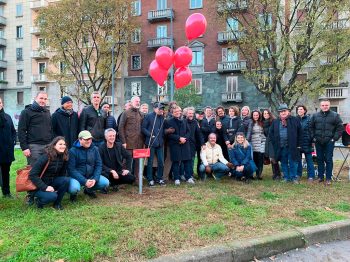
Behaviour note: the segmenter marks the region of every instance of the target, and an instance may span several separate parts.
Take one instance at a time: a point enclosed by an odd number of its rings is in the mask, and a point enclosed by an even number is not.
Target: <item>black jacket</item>
[[[312,140],[310,127],[310,123],[311,121],[309,116],[308,115],[304,115],[302,118],[300,117],[297,118],[300,120],[302,131],[302,142],[301,146],[302,152],[309,153],[310,153],[313,151],[312,146]]]
[[[216,119],[212,118],[208,121],[208,119],[204,117],[200,124],[200,128],[202,132],[203,137],[205,141],[208,141],[208,137],[210,133],[214,133],[215,131],[215,120]]]
[[[199,127],[198,121],[194,119],[192,120],[187,119],[187,122],[189,126],[190,130],[190,147],[192,159],[194,157],[196,153],[196,149],[198,149],[203,145],[205,144],[202,134]]]
[[[68,148],[71,148],[74,142],[77,140],[78,136],[78,114],[75,112],[71,113],[73,114],[68,114],[66,111],[61,108],[58,108],[52,115],[52,124],[54,136],[62,136],[65,138]]]
[[[164,145],[164,116],[160,116],[158,115],[154,112],[147,114],[142,121],[141,128],[142,133],[145,137],[145,143],[146,147],[160,147]],[[152,129],[153,129],[153,133],[152,133]],[[152,137],[151,139],[151,133]]]
[[[288,145],[288,149],[291,156],[294,161],[300,161],[300,149],[302,142],[301,126],[300,122],[297,118],[293,116],[289,116],[287,119],[287,127]],[[280,160],[281,147],[280,144],[280,123],[281,121],[279,117],[273,121],[271,126],[269,130],[269,139],[274,147],[275,160]]]
[[[321,111],[314,114],[311,118],[310,128],[311,132],[311,136],[314,142],[322,144],[326,144],[332,140],[337,141],[341,137],[343,129],[342,121],[340,117],[336,112],[330,110],[326,112]]]
[[[127,161],[126,162],[126,169],[130,171],[131,171],[132,157],[130,153],[123,147],[121,143],[117,142],[114,145],[113,149],[115,150],[116,158],[117,159],[112,159],[107,149],[107,145],[105,142],[99,146],[99,153],[101,157],[102,163],[102,175],[103,175],[108,178],[111,170],[112,170],[113,163],[119,167],[115,171],[119,174],[121,174],[123,169],[123,160]]]
[[[99,111],[101,110],[96,110],[92,105],[88,105],[90,106],[85,107],[82,111],[79,118],[79,131],[88,130],[92,135],[95,141],[100,141],[104,139],[104,132],[106,124],[106,117],[107,117],[106,113]]]
[[[0,126],[0,163],[10,163],[15,160],[14,155],[14,147],[16,143],[16,132],[11,118],[8,114],[4,113],[4,120],[3,126]]]
[[[27,105],[21,113],[18,126],[18,136],[20,144],[21,149],[25,150],[29,148],[28,144],[36,144],[45,145],[50,143],[53,137],[51,118],[49,110],[45,109],[41,109],[39,112],[33,105]]]
[[[236,117],[234,118],[229,118],[229,120],[227,124],[226,129],[227,137],[231,145],[232,144],[233,144],[235,140],[235,136],[238,131],[242,129],[242,121],[240,117]]]
[[[57,159],[53,160],[50,160],[50,162],[46,170],[41,179],[40,180],[40,176],[44,168],[48,161],[48,156],[47,154],[43,154],[35,163],[30,172],[29,178],[37,187],[40,190],[45,191],[48,186],[46,185],[51,183],[56,177],[67,176],[67,161],[64,161],[62,155],[58,155]]]
[[[248,116],[247,116],[243,118],[242,119],[242,126],[239,131],[244,133],[246,138],[249,142],[251,142],[251,138],[252,134],[253,123],[252,119]]]

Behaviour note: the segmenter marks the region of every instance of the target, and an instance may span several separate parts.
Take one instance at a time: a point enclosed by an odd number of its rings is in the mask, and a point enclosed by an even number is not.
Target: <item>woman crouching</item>
[[[256,166],[252,158],[252,147],[246,139],[243,132],[237,132],[236,134],[235,141],[233,145],[233,150],[230,150],[229,155],[230,153],[230,159],[231,163],[233,163],[235,167],[233,176],[237,178],[237,180],[242,181],[249,183],[253,177],[253,174],[256,170]]]
[[[53,138],[53,141],[47,146],[46,151],[35,163],[31,170],[29,178],[38,189],[34,192],[34,197],[36,197],[36,203],[38,208],[43,208],[45,204],[53,203],[53,207],[58,210],[62,210],[63,208],[61,202],[68,189],[70,180],[67,174],[68,151],[66,145],[64,137],[60,137]]]

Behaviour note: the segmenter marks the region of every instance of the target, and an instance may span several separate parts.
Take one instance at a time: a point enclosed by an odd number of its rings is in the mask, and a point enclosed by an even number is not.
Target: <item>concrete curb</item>
[[[346,220],[338,221],[325,224],[292,230],[265,237],[254,239],[250,239],[243,241],[235,241],[224,245],[212,246],[184,252],[177,254],[169,255],[160,257],[150,261],[157,262],[207,262],[250,261],[254,259],[254,257],[259,258],[268,257],[298,248],[302,248],[309,245],[337,240],[345,240],[350,238],[350,219]]]

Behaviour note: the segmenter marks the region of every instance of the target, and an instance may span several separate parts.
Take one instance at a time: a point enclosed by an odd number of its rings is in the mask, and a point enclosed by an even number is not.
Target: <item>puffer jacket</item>
[[[133,149],[142,148],[144,147],[144,137],[141,130],[141,126],[144,116],[137,108],[132,108],[127,110],[122,114],[120,122],[118,128],[120,141],[124,144],[126,143],[127,147],[125,148],[129,149]]]
[[[336,112],[329,110],[330,111],[323,112],[321,111],[314,114],[311,118],[310,128],[311,132],[311,136],[314,142],[322,144],[326,144],[332,140],[335,142],[341,137],[343,129],[342,121],[340,117]]]
[[[264,129],[258,123],[254,123],[252,128],[251,145],[252,143],[253,152],[265,153],[265,146],[266,138],[264,134]]]
[[[203,164],[206,166],[209,164],[214,164],[220,161],[222,163],[226,165],[228,162],[224,157],[220,145],[216,144],[213,148],[209,142],[206,142],[205,146],[207,147],[203,150],[201,150],[200,156]]]
[[[67,176],[67,161],[63,161],[63,155],[59,154],[57,158],[53,160],[50,160],[49,164],[42,177],[40,179],[40,176],[42,172],[48,161],[48,156],[47,154],[43,154],[43,155],[39,157],[37,161],[35,163],[30,172],[29,178],[33,183],[40,190],[45,191],[48,186],[47,184],[51,184],[53,180],[57,177]]]
[[[239,131],[244,133],[246,138],[249,142],[251,142],[251,138],[253,122],[251,118],[249,116],[245,116],[247,117],[242,118],[242,126],[240,130]]]
[[[68,174],[73,178],[74,178],[80,182],[80,184],[85,185],[88,179],[93,179],[97,182],[99,181],[102,170],[102,163],[98,148],[92,145],[88,148],[85,148],[80,145],[79,141],[76,141],[73,146],[69,151]]]
[[[311,121],[309,116],[307,115],[305,115],[302,117],[297,116],[300,121],[302,130],[302,141],[301,148],[302,152],[309,153],[313,152],[312,147],[312,140],[311,136],[310,123]]]

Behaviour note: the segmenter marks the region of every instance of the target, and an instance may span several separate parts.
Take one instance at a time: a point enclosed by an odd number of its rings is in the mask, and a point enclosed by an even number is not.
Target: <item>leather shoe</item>
[[[54,209],[59,210],[63,210],[64,209],[61,204],[55,204],[53,205]]]
[[[84,190],[84,194],[88,195],[89,197],[94,199],[98,197],[97,196],[94,191],[86,188]]]

